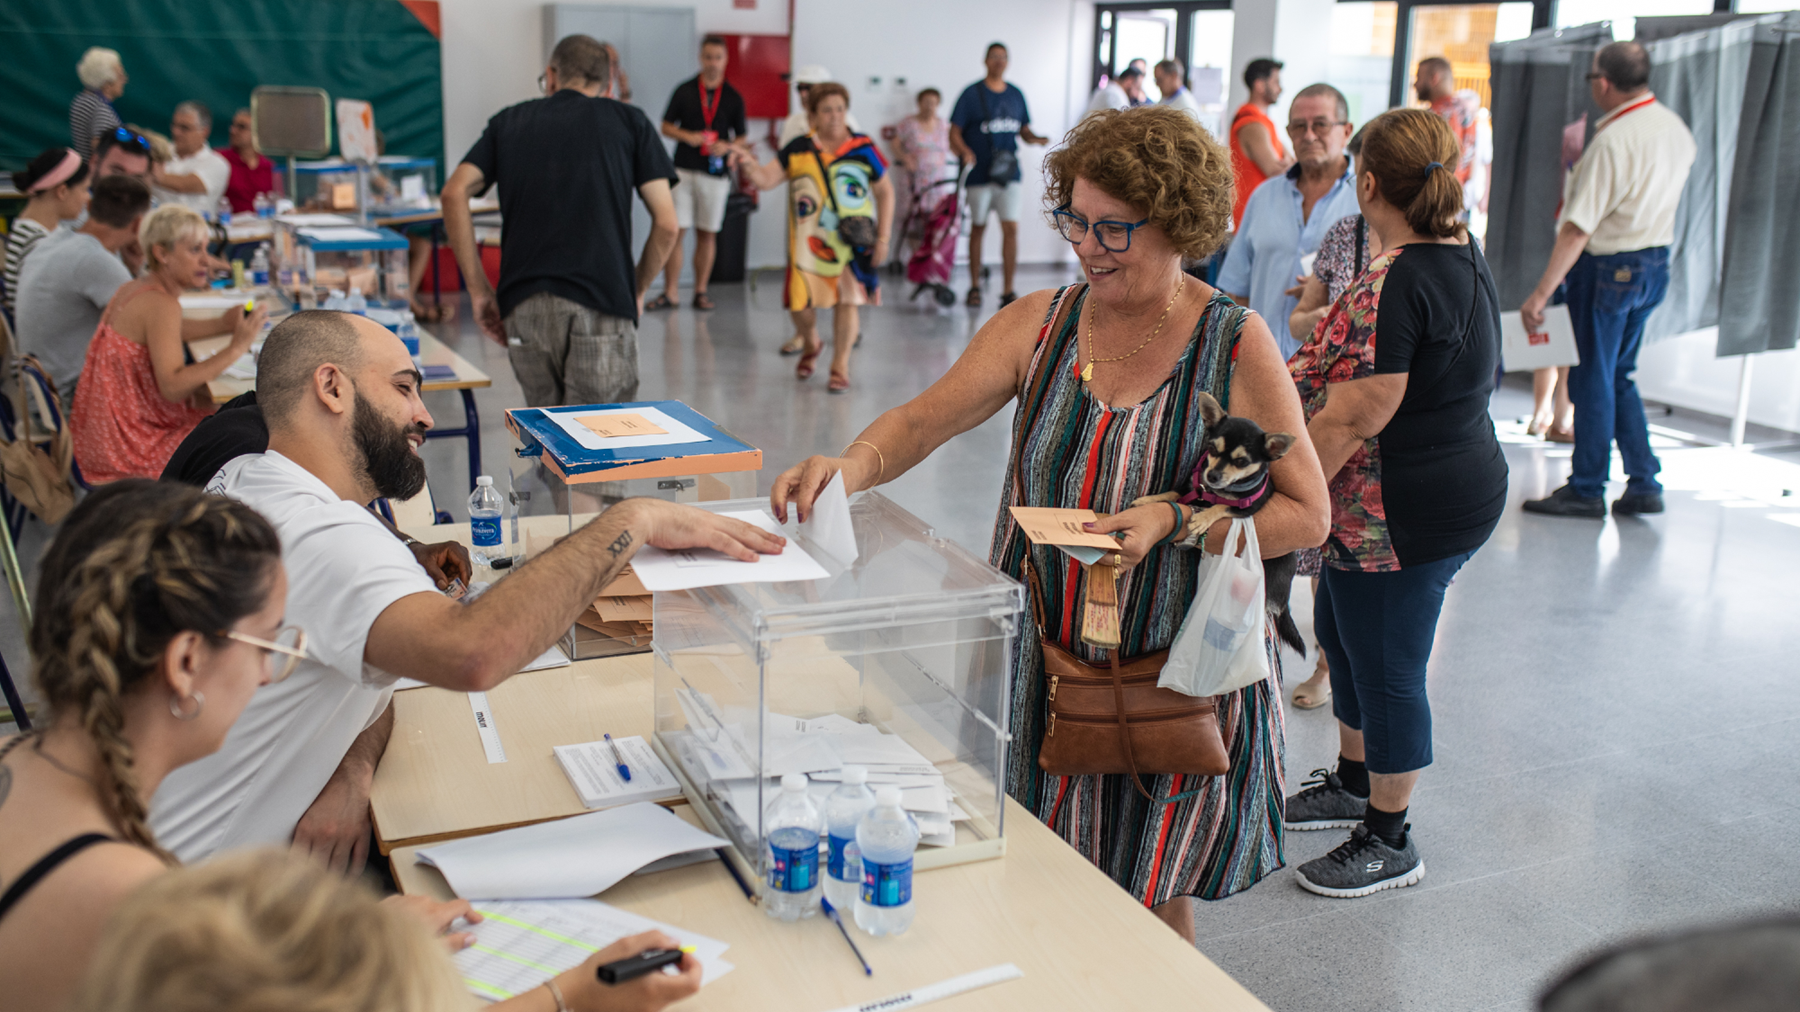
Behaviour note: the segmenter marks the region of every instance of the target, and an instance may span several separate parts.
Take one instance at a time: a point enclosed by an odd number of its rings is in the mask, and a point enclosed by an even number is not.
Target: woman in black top
[[[1420,770],[1431,762],[1431,727],[1424,675],[1445,591],[1455,573],[1489,537],[1504,505],[1508,471],[1486,409],[1500,350],[1497,293],[1485,261],[1461,224],[1462,192],[1454,174],[1460,145],[1445,123],[1427,110],[1395,110],[1366,126],[1357,192],[1363,215],[1388,246],[1336,303],[1290,364],[1309,418],[1308,431],[1330,481],[1332,524],[1315,612],[1315,630],[1330,667],[1341,752],[1336,772],[1317,770],[1318,782],[1287,801],[1288,829],[1353,828],[1347,843],[1298,869],[1302,886],[1329,896],[1356,896],[1419,882],[1425,869],[1404,819]]]

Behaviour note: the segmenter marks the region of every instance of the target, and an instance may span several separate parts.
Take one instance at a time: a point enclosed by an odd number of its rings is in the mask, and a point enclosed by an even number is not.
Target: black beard
[[[413,424],[395,427],[389,423],[360,396],[353,407],[353,442],[362,459],[362,471],[379,496],[398,501],[410,500],[423,489],[427,477],[424,462],[413,450],[408,435],[416,433],[423,436],[424,427]]]

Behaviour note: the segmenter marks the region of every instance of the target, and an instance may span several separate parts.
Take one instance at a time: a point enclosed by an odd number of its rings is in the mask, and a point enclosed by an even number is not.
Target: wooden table
[[[493,386],[490,376],[421,328],[420,333],[420,358],[424,365],[448,365],[455,373],[448,379],[425,379],[421,385],[421,392],[460,391],[465,414],[463,427],[451,429],[435,427],[426,434],[428,439],[464,437],[467,441],[470,471],[469,486],[474,487],[476,478],[481,473],[480,422],[473,390]],[[255,380],[221,375],[208,385],[215,404],[221,404],[255,389]],[[189,346],[197,358],[206,358],[229,345],[230,336],[219,336],[190,342]]]
[[[911,930],[898,938],[875,938],[852,931],[877,974],[866,979],[833,926],[820,917],[789,925],[771,921],[741,893],[722,865],[715,861],[625,880],[598,898],[636,913],[729,942],[734,971],[678,1007],[684,1012],[772,1010],[815,1012],[868,1001],[993,965],[1015,962],[1025,978],[945,1001],[945,1012],[1008,1009],[1181,1009],[1199,1012],[1248,1012],[1266,1007],[1009,798],[1006,857],[920,872],[914,883],[919,916]],[[549,746],[597,740],[601,733],[648,734],[653,726],[648,655],[593,660],[515,677],[489,693],[489,701],[509,762],[487,764],[465,695],[430,687],[395,694],[396,724],[371,792],[378,836],[403,892],[450,897],[449,887],[434,870],[413,863],[417,844],[583,812]]]

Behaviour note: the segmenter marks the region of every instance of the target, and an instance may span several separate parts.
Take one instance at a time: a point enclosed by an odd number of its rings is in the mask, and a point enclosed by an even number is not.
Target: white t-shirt
[[[166,175],[198,175],[207,189],[202,193],[179,193],[159,187],[153,187],[153,194],[159,203],[181,203],[200,213],[215,212],[229,182],[231,171],[229,163],[212,148],[203,147],[192,156],[172,158],[163,168]]]
[[[375,617],[400,598],[437,590],[409,549],[360,504],[340,499],[323,481],[276,451],[233,458],[210,482],[206,491],[236,499],[260,511],[280,535],[289,584],[286,620],[307,630],[307,651],[319,660],[303,660],[287,680],[258,690],[216,754],[171,772],[154,795],[150,808],[151,826],[160,842],[185,862],[199,861],[221,850],[290,841],[296,825],[337,768],[352,743],[387,707],[395,678],[363,662],[365,643]]]
[[[1132,99],[1117,81],[1111,81],[1096,91],[1092,97],[1084,115],[1088,115],[1105,110],[1120,110],[1132,108]]]
[[[1585,251],[1596,256],[1670,245],[1673,241],[1678,204],[1698,149],[1690,131],[1677,113],[1648,97],[1629,101],[1600,119],[1595,135],[1566,178],[1562,211],[1556,226],[1571,222],[1589,235]]]

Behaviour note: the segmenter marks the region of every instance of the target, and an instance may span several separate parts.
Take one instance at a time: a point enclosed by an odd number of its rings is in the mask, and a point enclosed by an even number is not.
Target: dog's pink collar
[[[1248,509],[1273,492],[1269,482],[1269,475],[1265,472],[1258,485],[1247,495],[1241,498],[1226,497],[1203,486],[1198,490],[1198,499],[1212,505],[1221,505],[1236,509]],[[1191,502],[1196,496],[1192,493],[1182,498],[1184,502]]]

